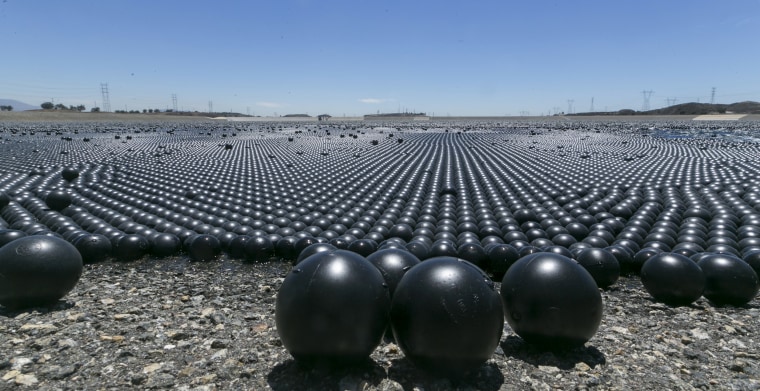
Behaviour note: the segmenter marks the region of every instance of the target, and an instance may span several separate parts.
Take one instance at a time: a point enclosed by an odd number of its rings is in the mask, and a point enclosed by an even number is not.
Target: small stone
[[[224,341],[220,340],[213,340],[210,346],[211,348],[215,349],[219,349],[226,348],[228,344]]]
[[[168,337],[172,340],[178,341],[188,339],[190,336],[187,332],[179,330],[171,330],[166,333],[167,337]]]
[[[746,367],[746,362],[745,362],[741,360],[734,360],[729,367],[730,370],[736,372],[743,372],[745,367]]]
[[[260,285],[259,288],[259,292],[262,293],[267,293],[272,292],[272,287],[268,285]]]
[[[20,370],[24,367],[33,363],[33,360],[29,358],[23,357],[17,357],[10,360],[11,364],[13,365],[10,367],[14,370]]]
[[[586,372],[592,369],[591,368],[588,364],[587,364],[583,362],[580,362],[575,365],[575,370],[582,372]]]
[[[148,365],[143,368],[142,373],[148,374],[156,371],[163,367],[163,363],[154,363]]]
[[[72,313],[67,316],[67,320],[71,321],[72,322],[78,322],[82,321],[85,317],[86,316],[82,313]]]
[[[221,349],[213,355],[211,356],[211,360],[220,360],[226,357],[228,352],[227,349]]]
[[[709,334],[705,331],[701,329],[697,328],[693,328],[695,329],[690,330],[691,335],[695,338],[699,340],[706,340],[710,338]]]
[[[620,334],[624,334],[626,335],[630,334],[629,330],[626,328],[618,326],[612,326],[614,327],[610,327],[610,330]]]
[[[212,316],[216,311],[215,309],[211,307],[208,307],[201,310],[201,316],[205,318],[208,318]]]
[[[132,316],[131,314],[125,314],[121,313],[123,314],[117,314],[113,315],[113,319],[116,320],[120,321],[123,320],[128,320],[133,317]]]
[[[403,386],[399,383],[393,380],[386,378],[384,378],[378,386],[379,391],[404,391],[404,390]]]
[[[357,376],[353,375],[349,375],[344,377],[339,380],[338,389],[341,391],[363,391],[369,389],[369,383],[365,380]]]
[[[66,338],[58,341],[58,346],[61,348],[73,348],[78,346],[78,343],[74,340],[70,338]]]
[[[151,388],[169,388],[175,385],[175,377],[167,373],[162,373],[155,376],[149,377],[147,382],[146,387]]]
[[[553,374],[560,372],[560,369],[554,366],[547,366],[539,365],[539,370],[546,373]]]
[[[38,380],[34,375],[30,374],[19,374],[14,378],[14,382],[19,385],[30,386],[34,385],[34,384],[38,383]]]
[[[693,341],[692,339],[687,336],[682,336],[680,341],[681,341],[682,344],[687,345],[692,343]]]
[[[103,298],[105,299],[101,299],[100,301],[102,304],[107,305],[114,304],[115,302],[116,301],[112,298]]]
[[[125,337],[123,336],[118,335],[114,336],[105,335],[101,335],[100,338],[100,339],[104,341],[108,341],[118,343],[120,343],[124,341]]]
[[[52,324],[23,324],[19,330],[23,332],[39,332],[43,334],[50,334],[56,332],[59,328]]]
[[[10,370],[12,371],[8,371],[1,379],[4,381],[15,379],[15,377],[21,374],[20,371],[16,370]]]
[[[140,385],[144,383],[147,379],[147,376],[143,374],[135,374],[130,380],[131,384],[136,385]]]

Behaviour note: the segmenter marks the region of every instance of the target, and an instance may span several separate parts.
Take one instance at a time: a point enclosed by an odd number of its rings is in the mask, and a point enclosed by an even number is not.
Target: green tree
[[[84,105],[78,105],[76,108],[77,111],[82,112],[80,111],[85,111],[86,109]]]
[[[55,105],[51,102],[45,102],[41,104],[41,108],[44,109],[49,110],[55,108]]]
[[[98,107],[92,107],[90,111],[94,113],[99,112],[100,112],[100,108]]]

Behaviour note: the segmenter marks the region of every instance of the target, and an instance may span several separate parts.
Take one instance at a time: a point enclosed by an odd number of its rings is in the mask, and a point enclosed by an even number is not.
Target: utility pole
[[[643,92],[642,90],[643,98],[642,111],[646,111],[650,110],[650,98],[654,91],[650,90],[644,90]]]
[[[106,83],[101,83],[101,90],[103,102],[103,110],[101,111],[107,112],[111,112],[109,93],[108,88],[108,84]]]

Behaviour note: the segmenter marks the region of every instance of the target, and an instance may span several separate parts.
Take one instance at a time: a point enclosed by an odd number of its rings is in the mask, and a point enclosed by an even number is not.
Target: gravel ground
[[[130,263],[105,263],[85,266],[84,274],[75,289],[55,306],[13,312],[0,307],[0,389],[114,389],[137,388],[296,390],[300,389],[351,390],[403,390],[618,389],[760,389],[760,355],[757,351],[759,331],[757,298],[744,308],[717,307],[702,298],[689,307],[671,307],[652,301],[637,277],[623,277],[610,289],[602,292],[606,311],[598,333],[583,348],[562,352],[544,352],[527,345],[506,326],[502,342],[489,361],[468,378],[456,382],[428,375],[412,367],[395,344],[386,340],[373,352],[370,362],[342,371],[300,368],[281,345],[274,323],[274,301],[280,285],[291,266],[286,262],[247,264],[224,258],[210,263],[194,263],[180,257],[166,260],[145,259]]]

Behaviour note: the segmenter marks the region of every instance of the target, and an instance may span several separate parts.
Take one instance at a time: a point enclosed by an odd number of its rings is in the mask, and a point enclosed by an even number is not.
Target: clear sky
[[[505,1],[341,1],[319,0],[233,1],[0,0],[0,98],[19,100],[34,105],[50,100],[67,105],[102,105],[101,83],[107,83],[112,109],[171,108],[174,93],[180,110],[207,111],[211,100],[214,111],[232,111],[265,116],[299,113],[356,116],[375,112],[420,111],[438,115],[533,115],[589,111],[593,97],[595,110],[643,109],[645,91],[651,91],[650,108],[664,107],[669,102],[710,101],[714,86],[716,104],[760,99],[760,0],[707,1],[703,0]]]

